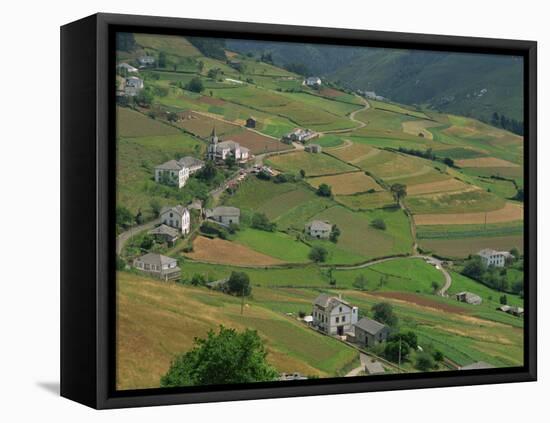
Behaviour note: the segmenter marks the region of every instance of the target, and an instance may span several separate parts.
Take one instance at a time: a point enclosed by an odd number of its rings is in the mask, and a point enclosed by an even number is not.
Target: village
[[[135,274],[166,286],[190,286],[198,297],[213,295],[231,304],[237,299],[239,311],[232,319],[254,318],[259,298],[273,292],[305,287],[304,293],[291,291],[298,305],[273,307],[280,319],[318,337],[327,337],[341,345],[348,357],[345,365],[338,370],[338,376],[378,375],[405,372],[485,369],[499,366],[501,361],[492,362],[487,354],[448,354],[443,344],[433,341],[423,329],[416,332],[416,316],[397,319],[394,315],[403,315],[400,297],[409,301],[407,307],[427,304],[457,313],[498,313],[491,319],[518,327],[525,310],[508,289],[499,292],[479,282],[470,282],[469,276],[477,280],[506,278],[506,272],[514,273],[522,261],[518,250],[488,245],[459,259],[451,258],[420,249],[415,239],[408,248],[376,254],[343,256],[339,249],[339,239],[353,239],[357,236],[341,217],[323,211],[327,202],[337,200],[332,210],[340,209],[345,197],[380,196],[384,189],[391,193],[389,203],[375,212],[384,218],[370,218],[369,229],[375,237],[388,232],[386,214],[394,210],[403,210],[406,229],[414,234],[416,227],[403,200],[406,188],[386,183],[395,177],[381,177],[361,168],[366,188],[350,194],[338,192],[337,177],[342,174],[358,178],[357,163],[373,155],[396,154],[394,150],[359,149],[349,157],[339,153],[353,144],[349,139],[335,147],[325,141],[340,134],[341,129],[320,130],[305,125],[290,127],[275,137],[258,132],[267,125],[262,113],[249,114],[237,124],[209,113],[191,109],[181,110],[142,103],[143,93],[148,92],[148,72],[157,68],[158,56],[142,55],[134,60],[117,63],[118,85],[116,94],[121,108],[127,108],[167,127],[171,127],[198,141],[194,152],[176,153],[174,158],[147,165],[149,190],[168,193],[155,213],[143,218],[141,208],[134,223],[122,227],[117,235],[117,269],[130,277]],[[275,187],[293,186],[287,193],[299,192],[320,210],[282,228],[270,217],[269,208],[258,212],[241,198],[263,187]],[[258,253],[250,254],[250,263],[206,257],[203,245],[214,245],[228,257],[241,251],[244,240],[255,244],[244,235],[265,239],[265,246],[257,244]],[[301,380],[316,376],[317,371],[307,365],[289,364],[280,369],[279,380]],[[353,95],[361,99],[357,110],[346,116],[361,129],[365,126],[354,114],[386,100],[372,91],[364,91]],[[286,261],[266,257],[270,245],[276,246],[282,239],[291,250],[282,249],[281,258],[300,250],[300,258]],[[205,180],[209,181],[207,194],[178,201],[179,194]],[[406,295],[391,297],[386,286],[399,279],[411,281]],[[305,76],[297,81],[306,89],[319,92],[325,88],[319,76]],[[262,142],[276,147],[260,149],[249,143],[239,130],[251,136],[263,136]],[[417,275],[395,276],[406,263],[421,270]],[[316,174],[311,164],[332,160],[326,172]],[[203,120],[210,122],[210,132],[190,130]],[[291,170],[284,160],[293,160],[298,154],[304,164]],[[231,76],[223,81],[234,86],[251,84]],[[376,239],[359,235],[355,243],[376,244]],[[227,66],[239,70],[244,62],[228,58]],[[422,164],[420,175],[439,171]],[[351,208],[350,220],[364,212]],[[347,272],[354,274],[351,282],[342,282]],[[313,272],[311,278],[301,281],[301,273]],[[430,296],[429,300],[409,298],[419,294]],[[427,138],[423,128],[416,130],[419,138]],[[293,275],[281,282],[283,271]],[[284,207],[284,203],[273,203],[271,207]],[[371,280],[380,278],[373,288]]]

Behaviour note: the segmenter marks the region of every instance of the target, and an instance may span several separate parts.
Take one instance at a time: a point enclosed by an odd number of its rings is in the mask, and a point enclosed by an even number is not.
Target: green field
[[[236,242],[249,247],[254,250],[289,263],[304,263],[309,261],[308,256],[310,249],[307,245],[284,233],[280,232],[269,232],[249,228],[237,232],[235,239]]]
[[[302,152],[294,152],[272,157],[267,161],[268,164],[281,171],[298,174],[300,170],[304,170],[307,176],[318,176],[327,175],[350,172],[357,169],[325,154],[314,154]]]
[[[439,213],[467,213],[482,212],[500,209],[504,207],[505,203],[503,199],[485,191],[478,190],[464,192],[410,197],[406,200],[408,206],[412,212],[416,214]]]

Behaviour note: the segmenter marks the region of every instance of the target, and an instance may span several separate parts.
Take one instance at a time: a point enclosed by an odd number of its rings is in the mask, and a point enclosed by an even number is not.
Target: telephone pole
[[[244,305],[244,287],[242,288],[241,297],[241,310],[240,314],[243,315]]]
[[[399,343],[398,360],[398,373],[401,373],[401,337],[399,337]]]

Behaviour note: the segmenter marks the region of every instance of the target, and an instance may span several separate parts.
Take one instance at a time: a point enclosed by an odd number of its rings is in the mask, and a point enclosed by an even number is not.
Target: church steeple
[[[214,124],[211,134],[210,139],[211,144],[217,144],[218,140],[218,138],[216,132],[216,128]]]

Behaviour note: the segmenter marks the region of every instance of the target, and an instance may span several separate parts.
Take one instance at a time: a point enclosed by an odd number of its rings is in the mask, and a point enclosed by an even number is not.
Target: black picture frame
[[[537,43],[530,41],[478,38],[250,23],[109,14],[99,13],[61,27],[61,396],[98,409],[331,394],[516,382],[535,381],[537,376],[537,328],[536,243],[537,237],[536,192],[537,86]],[[116,31],[139,32],[305,42],[346,45],[363,45],[439,51],[456,51],[515,55],[524,57],[525,207],[525,338],[523,367],[416,374],[403,374],[364,378],[338,378],[239,385],[121,391],[114,390],[115,307],[114,254],[115,249],[114,224],[115,163],[114,158],[114,90],[109,90],[114,80],[114,35]]]

